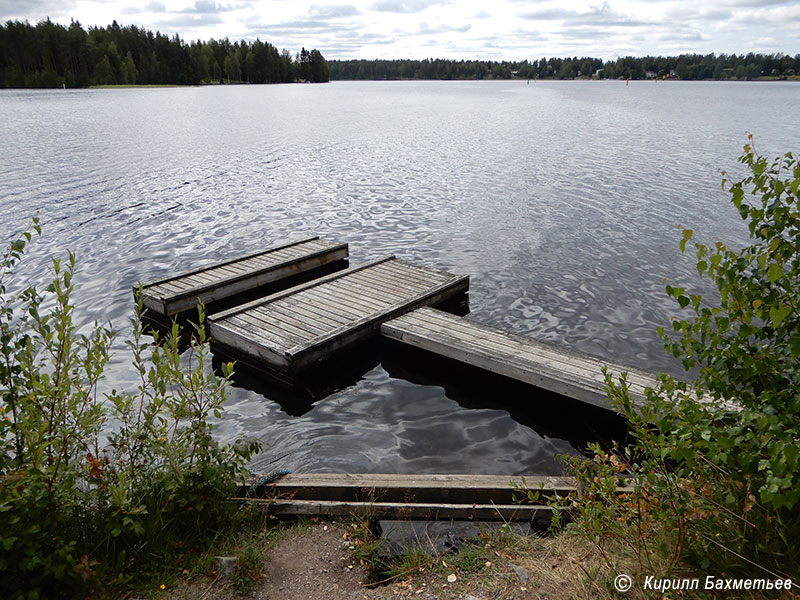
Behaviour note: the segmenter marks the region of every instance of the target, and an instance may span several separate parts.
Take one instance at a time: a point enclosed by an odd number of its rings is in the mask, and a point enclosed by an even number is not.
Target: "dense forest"
[[[761,78],[790,78],[800,76],[800,53],[794,57],[780,54],[769,55],[749,53],[745,55],[686,54],[675,57],[625,57],[610,61],[594,58],[543,58],[539,60],[516,62],[472,61],[436,59],[414,60],[330,60],[330,75],[333,80],[432,79],[572,79],[576,78],[641,79],[670,78],[688,80],[753,80]]]
[[[171,37],[134,26],[119,26],[116,21],[104,28],[90,27],[86,30],[75,20],[68,27],[54,23],[47,19],[33,26],[26,22],[10,21],[0,26],[0,87],[86,87],[92,85],[137,84],[165,84],[188,85],[224,82],[273,83],[301,81],[324,82],[329,80],[329,64],[318,50],[302,51],[294,57],[286,50],[279,51],[269,43],[257,40],[251,43],[243,41],[233,43],[226,39],[186,43],[177,36]]]

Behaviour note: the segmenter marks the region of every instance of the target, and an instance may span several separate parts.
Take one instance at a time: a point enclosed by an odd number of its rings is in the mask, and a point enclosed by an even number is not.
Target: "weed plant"
[[[631,401],[625,376],[616,381],[606,374],[610,400],[626,416],[635,443],[613,454],[595,448],[592,462],[572,461],[583,492],[577,504],[577,523],[606,557],[610,570],[622,556],[635,557],[641,573],[665,578],[683,564],[707,574],[775,579],[800,577],[800,431],[800,161],[790,153],[771,161],[756,153],[751,139],[740,159],[750,174],[734,184],[723,178],[723,187],[730,190],[732,203],[749,228],[751,244],[737,251],[718,241],[694,244],[698,273],[714,282],[717,292],[711,300],[670,284],[665,289],[687,316],[673,320],[671,333],[658,329],[668,352],[699,374],[692,384],[661,375],[657,388],[646,391],[646,402],[640,406]],[[620,497],[614,486],[624,479],[635,491]],[[685,252],[694,232],[683,228],[680,249]]]
[[[0,262],[0,515],[0,597],[12,599],[70,597],[128,587],[192,549],[194,544],[224,524],[234,508],[226,502],[245,473],[244,465],[258,445],[241,442],[226,447],[213,439],[210,417],[220,415],[233,365],[223,364],[221,378],[212,372],[201,307],[186,352],[180,350],[181,328],[175,323],[165,337],[145,335],[141,325],[142,304],[139,300],[132,321],[132,338],[128,343],[139,383],[135,390],[98,393],[115,334],[110,327],[97,325],[81,334],[73,320],[72,293],[76,259],[71,251],[64,260],[52,259],[50,280],[43,291],[33,285],[12,296],[6,293],[10,284],[20,288],[13,277],[33,232],[26,232],[9,245]]]

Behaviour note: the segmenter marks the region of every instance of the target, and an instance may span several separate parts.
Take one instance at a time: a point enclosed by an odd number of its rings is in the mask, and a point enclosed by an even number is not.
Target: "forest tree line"
[[[119,26],[116,21],[106,27],[89,27],[87,31],[75,20],[68,27],[46,19],[33,26],[27,22],[9,21],[0,26],[0,87],[12,88],[25,87],[86,87],[92,85],[138,84],[185,85],[226,82],[277,83],[300,81],[325,82],[329,80],[329,64],[318,50],[303,50],[294,57],[285,49],[279,52],[273,45],[258,39],[254,42],[221,40],[197,41],[186,44],[177,34],[173,37],[134,26]]]
[[[545,58],[523,62],[437,59],[410,60],[330,60],[330,75],[333,80],[434,79],[572,79],[576,78],[635,79],[669,78],[687,80],[755,80],[763,77],[780,79],[800,76],[800,53],[793,57],[781,54],[717,54],[685,54],[675,57],[624,57],[608,61],[597,58]]]

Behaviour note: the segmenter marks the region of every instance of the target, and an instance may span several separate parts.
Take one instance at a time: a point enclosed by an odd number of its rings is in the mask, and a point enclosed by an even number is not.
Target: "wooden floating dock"
[[[562,498],[577,491],[576,480],[570,477],[492,475],[396,474],[288,474],[265,486],[261,491],[273,514],[335,516],[350,515],[383,519],[399,519],[516,520],[531,521],[549,519],[553,509],[546,501],[557,496]],[[528,490],[539,493],[539,497],[534,504],[526,502]],[[240,488],[240,500],[245,501],[248,488],[247,484]],[[618,493],[631,492],[631,488],[619,487]],[[259,479],[255,478],[249,484],[254,483]]]
[[[223,350],[257,366],[265,366],[277,373],[292,375],[315,364],[340,350],[377,332],[381,323],[421,306],[435,305],[462,294],[468,290],[469,278],[411,263],[389,256],[338,272],[212,316],[207,320],[212,342]]]
[[[171,317],[184,311],[194,309],[200,301],[205,304],[217,301],[348,258],[348,245],[314,237],[279,246],[166,278],[143,284],[143,302],[145,307],[164,317]],[[137,293],[138,285],[132,290]]]
[[[381,324],[381,332],[385,337],[548,390],[601,408],[610,409],[604,387],[603,366],[607,367],[616,379],[623,371],[628,373],[629,394],[636,403],[644,400],[644,387],[655,387],[657,382],[653,375],[591,356],[540,342],[430,308],[422,308]]]

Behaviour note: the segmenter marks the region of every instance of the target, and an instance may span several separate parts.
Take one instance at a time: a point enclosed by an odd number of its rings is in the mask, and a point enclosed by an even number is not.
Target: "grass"
[[[285,536],[309,528],[311,521],[307,519],[296,519],[289,521],[281,521],[267,514],[263,507],[256,505],[245,505],[239,511],[232,525],[213,539],[208,546],[181,557],[168,564],[163,564],[161,569],[153,571],[147,581],[124,591],[134,592],[144,597],[151,597],[154,590],[169,590],[169,599],[174,600],[189,600],[200,596],[217,598],[236,596],[246,596],[252,593],[260,578],[271,549]],[[217,560],[219,556],[236,558],[236,570],[228,580],[218,572]]]

